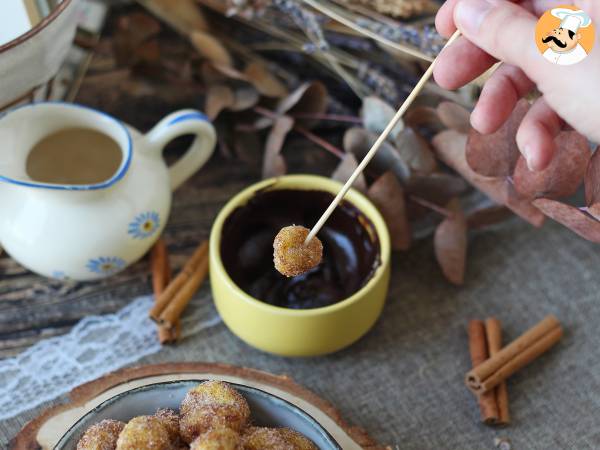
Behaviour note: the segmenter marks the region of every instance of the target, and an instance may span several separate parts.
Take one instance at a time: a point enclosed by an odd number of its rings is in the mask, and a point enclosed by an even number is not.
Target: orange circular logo
[[[535,39],[537,47],[545,59],[557,65],[571,65],[579,62],[586,58],[593,48],[595,39],[595,27],[589,15],[584,11],[570,5],[565,5],[547,10],[537,22]]]

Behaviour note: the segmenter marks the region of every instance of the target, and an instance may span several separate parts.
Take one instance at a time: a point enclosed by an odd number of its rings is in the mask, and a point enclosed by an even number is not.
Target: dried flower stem
[[[339,158],[343,158],[345,152],[339,148],[330,143],[316,135],[300,125],[294,124],[293,130],[301,134],[314,143],[318,145],[330,153]],[[254,107],[254,111],[264,116],[272,119],[276,119],[279,115],[275,112],[259,106]]]
[[[291,114],[292,117],[296,119],[321,120],[330,121],[358,124],[362,124],[362,118],[355,116],[344,115],[330,114],[321,114],[299,113]]]
[[[409,200],[420,205],[437,213],[447,218],[450,218],[455,214],[449,210],[418,196],[416,196],[413,194],[409,194],[408,197]]]
[[[332,144],[316,135],[303,127],[298,125],[294,125],[293,129],[304,136],[309,140],[318,145],[330,153],[336,156],[341,159],[344,157],[345,152]]]
[[[351,20],[345,17],[331,8],[315,0],[303,0],[303,2],[309,5],[318,11],[334,20],[338,21],[347,27],[357,32],[405,54],[412,56],[420,60],[431,61],[431,58],[423,53],[408,46],[394,42],[373,32],[372,31],[357,25]]]

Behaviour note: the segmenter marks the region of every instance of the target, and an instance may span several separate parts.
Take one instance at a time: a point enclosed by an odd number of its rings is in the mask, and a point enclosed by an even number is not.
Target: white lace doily
[[[0,420],[8,419],[70,391],[74,387],[129,364],[145,356],[158,352],[161,348],[157,336],[156,327],[147,316],[153,301],[152,297],[139,297],[115,314],[88,317],[80,321],[68,334],[41,341],[16,357],[0,361]],[[209,298],[205,298],[192,301],[182,323],[184,338],[217,324],[221,321]]]

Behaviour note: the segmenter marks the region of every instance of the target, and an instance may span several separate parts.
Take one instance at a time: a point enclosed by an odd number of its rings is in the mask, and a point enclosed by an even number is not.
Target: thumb
[[[454,21],[458,28],[466,38],[492,56],[511,65],[520,67],[532,81],[538,82],[542,73],[546,68],[544,59],[540,57],[535,41],[535,30],[537,18],[522,7],[504,0],[459,0],[454,10]]]

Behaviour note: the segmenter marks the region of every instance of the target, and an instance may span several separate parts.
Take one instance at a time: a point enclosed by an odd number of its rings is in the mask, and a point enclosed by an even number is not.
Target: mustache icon
[[[547,43],[551,41],[553,41],[558,47],[562,48],[566,48],[567,44],[561,41],[557,38],[554,36],[549,36],[547,37],[542,39],[543,44],[544,43]]]

